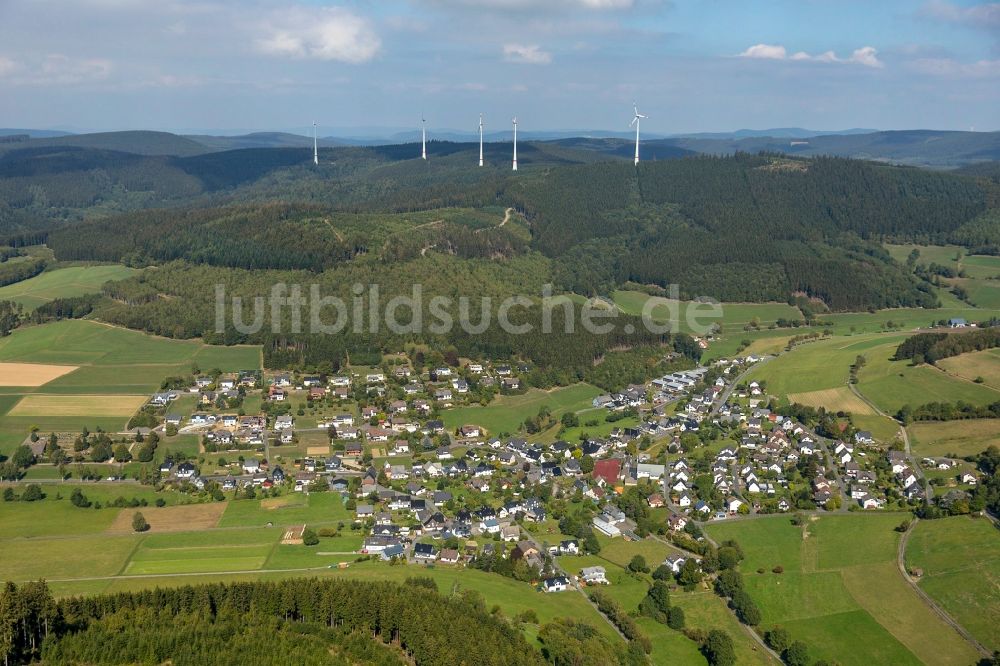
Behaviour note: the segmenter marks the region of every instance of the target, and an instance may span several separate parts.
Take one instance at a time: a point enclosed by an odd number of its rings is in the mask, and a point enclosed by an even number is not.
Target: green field
[[[944,456],[953,454],[960,457],[979,454],[991,445],[1000,446],[1000,423],[995,419],[976,419],[945,422],[917,422],[907,427],[912,449],[915,455],[924,456]]]
[[[11,362],[79,366],[74,370],[41,386],[4,388],[0,408],[0,451],[6,451],[24,439],[31,427],[36,426],[43,431],[80,431],[84,426],[116,433],[125,426],[133,409],[125,409],[125,400],[110,397],[116,395],[147,395],[158,389],[164,377],[189,374],[195,363],[203,370],[217,368],[226,371],[261,368],[261,348],[253,346],[222,347],[206,345],[199,341],[185,341],[162,338],[86,320],[62,320],[41,325],[21,328],[0,341],[0,361]],[[27,408],[32,402],[57,401],[71,405],[75,396],[81,404],[95,401],[95,396],[108,396],[107,409],[100,408],[60,412],[54,409],[34,412]],[[23,396],[27,402],[19,407],[9,401],[20,401]]]
[[[838,336],[801,345],[754,370],[748,379],[766,382],[767,393],[784,398],[790,394],[808,394],[846,387],[851,367],[858,355],[864,356],[867,362],[859,374],[857,389],[886,413],[893,414],[905,404],[918,405],[928,402],[962,400],[976,404],[986,404],[1000,399],[1000,391],[952,376],[939,369],[926,365],[913,367],[908,361],[890,361],[897,346],[909,335],[901,333],[884,333],[844,337]],[[837,404],[823,405],[837,410]],[[831,398],[842,394],[830,393]]]
[[[933,521],[920,521],[915,527],[907,545],[906,554],[907,568],[922,568],[923,574],[919,581],[920,587],[938,603],[968,631],[987,647],[994,650],[1000,649],[1000,625],[996,620],[1000,615],[1000,532],[988,520],[957,516]]]
[[[894,565],[899,534],[893,530],[904,514],[822,516],[809,522],[805,528],[792,525],[788,517],[766,518],[711,525],[707,528],[714,540],[737,539],[748,556],[741,566],[747,590],[759,605],[764,618],[762,629],[780,624],[809,645],[812,657],[843,664],[899,663],[970,664],[978,657],[974,649],[932,612],[906,583]],[[780,564],[785,572],[777,575],[770,570]]]
[[[97,265],[95,266],[75,266],[47,271],[29,279],[9,285],[0,288],[0,300],[11,300],[20,304],[27,310],[32,310],[40,305],[58,298],[64,298],[100,292],[103,284],[108,281],[126,279],[139,271],[120,265]]]
[[[229,503],[219,523],[219,527],[260,527],[271,523],[276,526],[298,525],[307,523],[312,525],[321,524],[334,524],[340,521],[353,521],[353,513],[345,508],[343,498],[337,493],[297,493],[278,498],[283,501],[267,500],[234,500]]]
[[[553,417],[558,420],[563,413],[592,409],[592,399],[601,394],[600,390],[588,384],[582,383],[548,390],[530,389],[522,395],[501,395],[486,407],[479,406],[461,407],[444,411],[441,417],[447,429],[452,429],[467,424],[475,424],[487,429],[490,435],[498,436],[502,432],[512,433],[516,432],[525,419],[536,415],[542,406],[548,407]]]
[[[967,353],[937,361],[936,365],[950,374],[975,383],[978,379],[986,386],[1000,391],[1000,349],[990,349],[982,351]]]

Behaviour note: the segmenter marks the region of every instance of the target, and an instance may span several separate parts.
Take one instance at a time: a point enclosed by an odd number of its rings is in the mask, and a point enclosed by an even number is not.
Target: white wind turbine
[[[422,120],[421,118],[422,126],[422,152],[421,157],[424,161],[427,159],[426,146],[426,121],[422,113]]]
[[[630,124],[630,126],[634,124],[636,129],[634,164],[638,166],[639,160],[639,123],[640,119],[644,119],[648,117],[639,113],[636,105],[634,103],[634,116]]]
[[[518,171],[517,154],[517,120],[516,116],[512,119],[513,127],[513,158],[512,171]]]
[[[480,167],[484,166],[483,149],[483,116],[484,115],[480,114],[479,121],[479,160],[478,164]]]
[[[319,165],[318,154],[317,131],[317,125],[315,121],[313,122],[314,136],[314,156],[313,160],[315,165]]]

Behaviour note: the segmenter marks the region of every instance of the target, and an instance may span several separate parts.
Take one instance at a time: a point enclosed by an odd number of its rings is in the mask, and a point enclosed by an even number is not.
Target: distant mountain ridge
[[[854,129],[808,135],[812,131],[799,128],[779,128],[771,130],[740,130],[730,133],[703,133],[680,136],[642,135],[641,155],[645,159],[668,159],[696,153],[717,154],[772,152],[809,157],[824,155],[846,157],[915,166],[954,168],[1000,159],[1000,132],[983,132],[924,130],[877,131]],[[38,130],[12,130],[6,141],[0,130],[0,153],[26,148],[55,147],[88,148],[153,156],[185,157],[242,149],[312,148],[313,137],[287,132],[257,132],[238,136],[184,135],[150,131],[130,131],[33,137],[30,133]],[[589,151],[607,157],[628,158],[634,149],[632,132],[518,132],[522,142],[546,143],[576,151]],[[392,137],[363,139],[326,136],[319,139],[319,147],[375,147],[419,143],[421,136],[418,130],[398,133]],[[473,144],[478,142],[478,134],[446,130],[428,130],[428,141]],[[511,131],[486,133],[484,140],[488,143],[511,142]],[[15,136],[26,132],[29,138]]]

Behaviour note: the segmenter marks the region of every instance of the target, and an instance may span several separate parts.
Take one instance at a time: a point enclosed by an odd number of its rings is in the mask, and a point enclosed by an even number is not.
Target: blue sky
[[[633,98],[649,117],[643,127],[661,133],[795,126],[826,130],[854,127],[1000,130],[1000,3],[965,0],[383,0],[327,1],[143,0],[0,0],[0,126],[105,129],[306,129],[315,118],[323,128],[410,127],[425,113],[430,127],[474,130],[480,111],[486,114],[488,128],[517,114],[522,129],[627,129]]]

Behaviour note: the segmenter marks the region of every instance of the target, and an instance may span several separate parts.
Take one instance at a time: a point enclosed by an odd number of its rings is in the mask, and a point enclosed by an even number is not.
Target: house
[[[504,527],[502,527],[500,532],[502,540],[508,542],[516,542],[520,537],[520,528],[515,524]]]
[[[874,444],[875,440],[871,432],[867,431],[858,431],[854,436],[855,443],[869,445]]]
[[[578,542],[574,540],[565,540],[560,542],[559,549],[559,554],[564,555],[578,555],[580,551]]]
[[[584,567],[580,573],[580,577],[584,583],[588,585],[601,584],[605,585],[609,583],[606,577],[606,571],[604,567],[598,566]]]
[[[443,549],[440,554],[439,562],[446,564],[453,564],[458,562],[459,557],[459,553],[457,549]]]
[[[731,496],[726,499],[726,506],[727,510],[731,513],[737,513],[744,504],[744,502],[735,496]]]
[[[569,581],[564,575],[551,578],[545,579],[542,583],[543,590],[547,593],[552,592],[562,592],[569,588]]]
[[[674,554],[669,556],[664,560],[663,565],[669,567],[674,574],[679,573],[685,562],[686,558],[680,555]]]
[[[437,557],[437,552],[432,544],[416,543],[413,548],[413,555],[414,559],[422,561],[434,561]]]
[[[251,458],[243,460],[242,467],[244,473],[251,474],[255,474],[259,471],[260,467],[260,462],[255,458]]]
[[[617,526],[608,520],[606,516],[602,515],[600,516],[595,516],[592,520],[593,527],[606,536],[613,538],[620,536],[621,532]]]
[[[966,319],[962,318],[951,318],[948,322],[949,327],[954,328],[963,328],[968,326]]]
[[[603,480],[606,484],[614,486],[619,480],[621,469],[621,459],[606,459],[595,462],[592,476],[595,480],[599,479]]]
[[[977,485],[979,479],[973,473],[969,472],[964,472],[960,477],[960,483],[968,485]]]
[[[479,426],[473,425],[465,425],[460,428],[460,433],[462,437],[467,438],[475,438],[480,437],[481,433]]]
[[[293,416],[289,415],[281,415],[276,417],[274,427],[278,430],[292,429],[294,422]]]
[[[183,479],[190,479],[194,477],[197,471],[194,465],[189,462],[184,462],[177,466],[176,473],[176,477]]]
[[[664,506],[664,501],[663,496],[659,493],[653,493],[647,498],[647,502],[650,508],[658,508]]]

